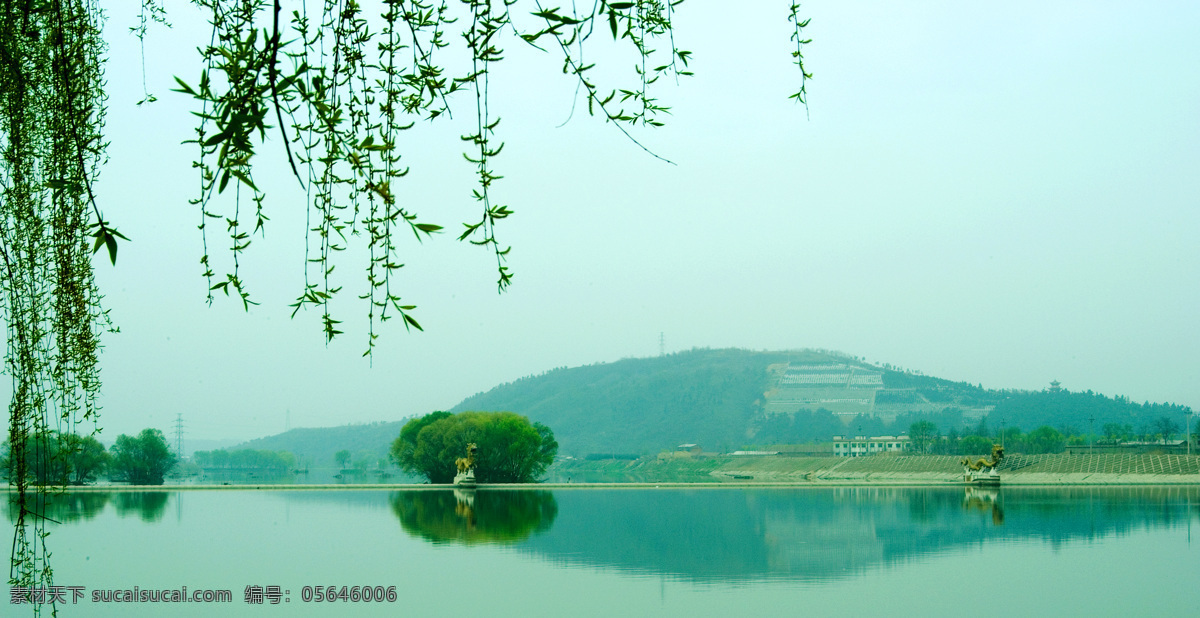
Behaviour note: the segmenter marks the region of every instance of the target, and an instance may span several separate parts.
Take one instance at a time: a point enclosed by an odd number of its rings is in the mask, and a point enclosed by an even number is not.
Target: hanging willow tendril
[[[47,459],[70,455],[50,446],[57,434],[77,431],[77,426],[97,420],[99,333],[111,329],[93,278],[91,254],[103,246],[115,265],[119,233],[103,219],[93,196],[104,154],[103,127],[105,108],[102,56],[105,51],[98,7],[87,1],[25,2],[0,3],[0,204],[0,257],[4,265],[0,283],[0,309],[7,331],[5,370],[11,380],[13,394],[9,406],[8,461],[6,476],[17,491],[11,497],[16,515],[9,579],[13,585],[32,586],[48,583],[52,576],[45,539],[44,488],[35,482],[35,472],[57,464]]]
[[[403,133],[418,121],[450,118],[455,92],[470,91],[475,114],[472,132],[462,135],[465,160],[474,167],[476,182],[471,194],[480,206],[480,218],[463,223],[458,239],[485,248],[495,257],[498,291],[506,290],[514,277],[506,262],[511,248],[500,241],[496,229],[514,210],[497,200],[496,185],[503,177],[495,165],[503,150],[499,116],[489,106],[490,67],[503,60],[503,40],[509,36],[562,57],[564,72],[574,77],[585,94],[589,113],[601,115],[644,151],[670,163],[634,139],[633,127],[661,127],[670,110],[654,92],[664,77],[687,77],[691,52],[677,47],[672,20],[681,1],[594,2],[586,11],[548,6],[537,0],[378,0],[369,14],[357,0],[332,0],[301,4],[287,16],[279,0],[194,0],[210,17],[212,40],[201,52],[204,67],[197,80],[177,79],[180,91],[198,100],[200,122],[194,134],[200,183],[197,198],[204,249],[201,263],[211,291],[237,297],[247,309],[254,302],[238,268],[256,233],[266,232],[265,193],[252,174],[257,148],[270,137],[278,142],[307,198],[308,225],[304,288],[293,304],[293,316],[307,308],[319,311],[327,342],[343,332],[332,308],[346,281],[335,270],[356,243],[365,248],[368,339],[364,356],[373,352],[379,323],[398,316],[406,328],[420,329],[411,303],[402,299],[394,278],[403,265],[397,231],[410,230],[418,242],[443,230],[442,224],[428,222],[405,200],[402,183],[410,168],[402,160],[420,147],[404,148]],[[585,62],[585,42],[598,30],[636,54],[632,86],[603,89],[591,76],[595,64]],[[223,222],[228,258],[220,260],[209,251],[211,226]],[[460,44],[454,45],[451,30],[458,30]]]
[[[634,139],[634,128],[661,126],[670,111],[656,93],[662,79],[688,77],[691,52],[677,48],[672,17],[683,0],[592,1],[590,9],[552,7],[537,0],[373,0],[367,10],[356,0],[192,0],[212,25],[208,43],[200,48],[201,69],[195,78],[177,78],[177,91],[195,99],[199,121],[192,140],[198,181],[195,199],[203,248],[201,263],[211,303],[216,293],[237,298],[247,310],[255,302],[239,268],[249,247],[268,225],[266,190],[255,180],[254,165],[262,143],[276,141],[306,199],[305,282],[292,311],[318,310],[327,341],[342,333],[332,307],[344,285],[335,270],[343,255],[366,255],[367,356],[376,346],[378,324],[398,317],[406,328],[420,329],[411,303],[402,299],[395,277],[402,267],[400,240],[410,232],[419,243],[444,229],[423,219],[405,199],[402,183],[410,170],[404,157],[420,151],[420,143],[404,148],[403,136],[416,122],[449,120],[456,92],[469,91],[475,114],[463,153],[477,180],[471,192],[481,217],[464,223],[459,239],[489,250],[496,262],[498,291],[506,289],[514,278],[506,263],[510,250],[497,236],[497,226],[514,212],[497,200],[500,116],[488,105],[491,68],[502,59],[506,36],[561,57],[563,70],[585,95],[589,114],[603,117],[643,150],[667,162]],[[93,279],[92,255],[103,247],[115,266],[119,241],[128,240],[104,219],[95,201],[95,187],[104,157],[104,94],[102,20],[98,0],[0,0],[0,258],[3,262],[0,307],[8,334],[5,368],[14,384],[10,412],[8,475],[16,490],[18,514],[9,580],[15,585],[49,584],[51,576],[42,517],[26,492],[34,486],[29,470],[51,451],[48,440],[97,418],[99,335],[112,328]],[[597,31],[636,56],[631,86],[605,87],[594,80],[585,45]],[[802,29],[808,25],[792,3],[794,59],[801,73],[800,90],[791,96],[807,106]],[[129,30],[142,39],[151,23],[167,24],[162,0],[143,0],[138,24]],[[143,104],[155,101],[143,83]],[[209,244],[225,244],[225,251],[211,253]]]
[[[802,18],[800,14],[800,3],[793,3],[789,8],[788,20],[793,24],[793,31],[790,39],[795,45],[795,49],[791,53],[794,63],[799,70],[800,82],[798,90],[789,97],[804,105],[807,113],[808,106],[807,99],[807,80],[812,79],[812,74],[807,71],[804,65],[803,46],[811,43],[811,39],[805,38],[802,31],[810,24],[810,19]]]

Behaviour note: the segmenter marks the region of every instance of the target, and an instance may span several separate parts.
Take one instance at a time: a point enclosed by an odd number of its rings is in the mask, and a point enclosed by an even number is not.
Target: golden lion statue
[[[976,471],[987,468],[989,469],[994,468],[1001,462],[1004,457],[1004,450],[1002,446],[994,444],[992,448],[991,460],[981,458],[973,463],[969,457],[961,459],[961,464],[971,470]]]
[[[474,469],[476,461],[475,460],[475,455],[478,449],[477,445],[474,443],[469,443],[467,446],[467,457],[463,457],[457,458],[455,462],[458,472],[462,474]]]

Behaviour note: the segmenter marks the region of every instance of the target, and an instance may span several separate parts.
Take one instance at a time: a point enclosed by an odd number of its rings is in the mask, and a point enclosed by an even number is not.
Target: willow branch
[[[290,142],[282,114],[282,107],[280,103],[277,82],[277,72],[276,67],[278,60],[278,52],[280,45],[279,16],[281,9],[280,0],[275,0],[273,15],[273,35],[271,41],[271,54],[268,66],[268,79],[273,101],[275,106],[278,122],[289,164],[294,175],[303,189],[304,182],[299,173],[290,148]]]

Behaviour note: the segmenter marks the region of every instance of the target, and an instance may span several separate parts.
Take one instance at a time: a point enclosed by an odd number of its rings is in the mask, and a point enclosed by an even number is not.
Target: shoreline
[[[475,489],[510,491],[516,490],[619,489],[740,489],[744,488],[767,489],[825,488],[830,487],[976,487],[980,485],[961,480],[882,476],[874,478],[858,478],[795,480],[718,480],[710,481],[547,483],[501,484],[480,484]],[[162,485],[116,485],[46,486],[46,493],[238,491],[440,491],[456,489],[452,484],[246,484],[239,485],[166,484]],[[1034,478],[1003,479],[999,487],[1034,487],[1187,486],[1200,485],[1200,475],[1077,475],[1083,478],[1041,478],[1048,475],[1014,475]],[[8,486],[7,493],[15,493],[15,488]]]
[[[858,457],[829,457],[725,456],[663,460],[568,460],[557,462],[546,472],[555,482],[516,484],[480,484],[478,488],[492,490],[551,489],[738,488],[885,487],[978,486],[966,482],[960,456],[923,455]],[[1200,486],[1200,455],[1145,454],[1053,455],[1019,455],[1007,456],[999,468],[1002,486],[1018,487],[1051,486]],[[246,490],[273,491],[415,491],[455,489],[453,484],[399,483],[321,484],[271,483],[212,484],[176,483],[160,485],[109,484],[77,486],[48,486],[47,492],[132,492]]]

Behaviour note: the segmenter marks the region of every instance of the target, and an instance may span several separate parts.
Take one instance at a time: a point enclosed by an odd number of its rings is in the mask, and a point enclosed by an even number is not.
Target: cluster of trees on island
[[[16,448],[9,442],[4,442],[0,456],[0,467],[6,480],[23,473],[40,485],[84,485],[95,481],[100,476],[106,474],[111,480],[125,482],[135,485],[161,485],[167,472],[178,462],[178,457],[169,447],[161,431],[147,428],[136,436],[120,435],[110,450],[93,437],[53,431],[26,436]],[[22,451],[26,457],[14,457],[14,451]],[[16,469],[24,461],[25,470]]]
[[[481,412],[471,411],[454,414],[438,411],[410,421],[402,428],[400,436],[392,443],[390,458],[405,471],[425,477],[431,483],[451,483],[457,472],[455,460],[466,455],[467,445],[473,443],[478,446],[475,467],[475,478],[482,483],[526,483],[536,481],[554,460],[559,448],[552,429],[540,423],[531,423],[528,418],[511,412]]]

